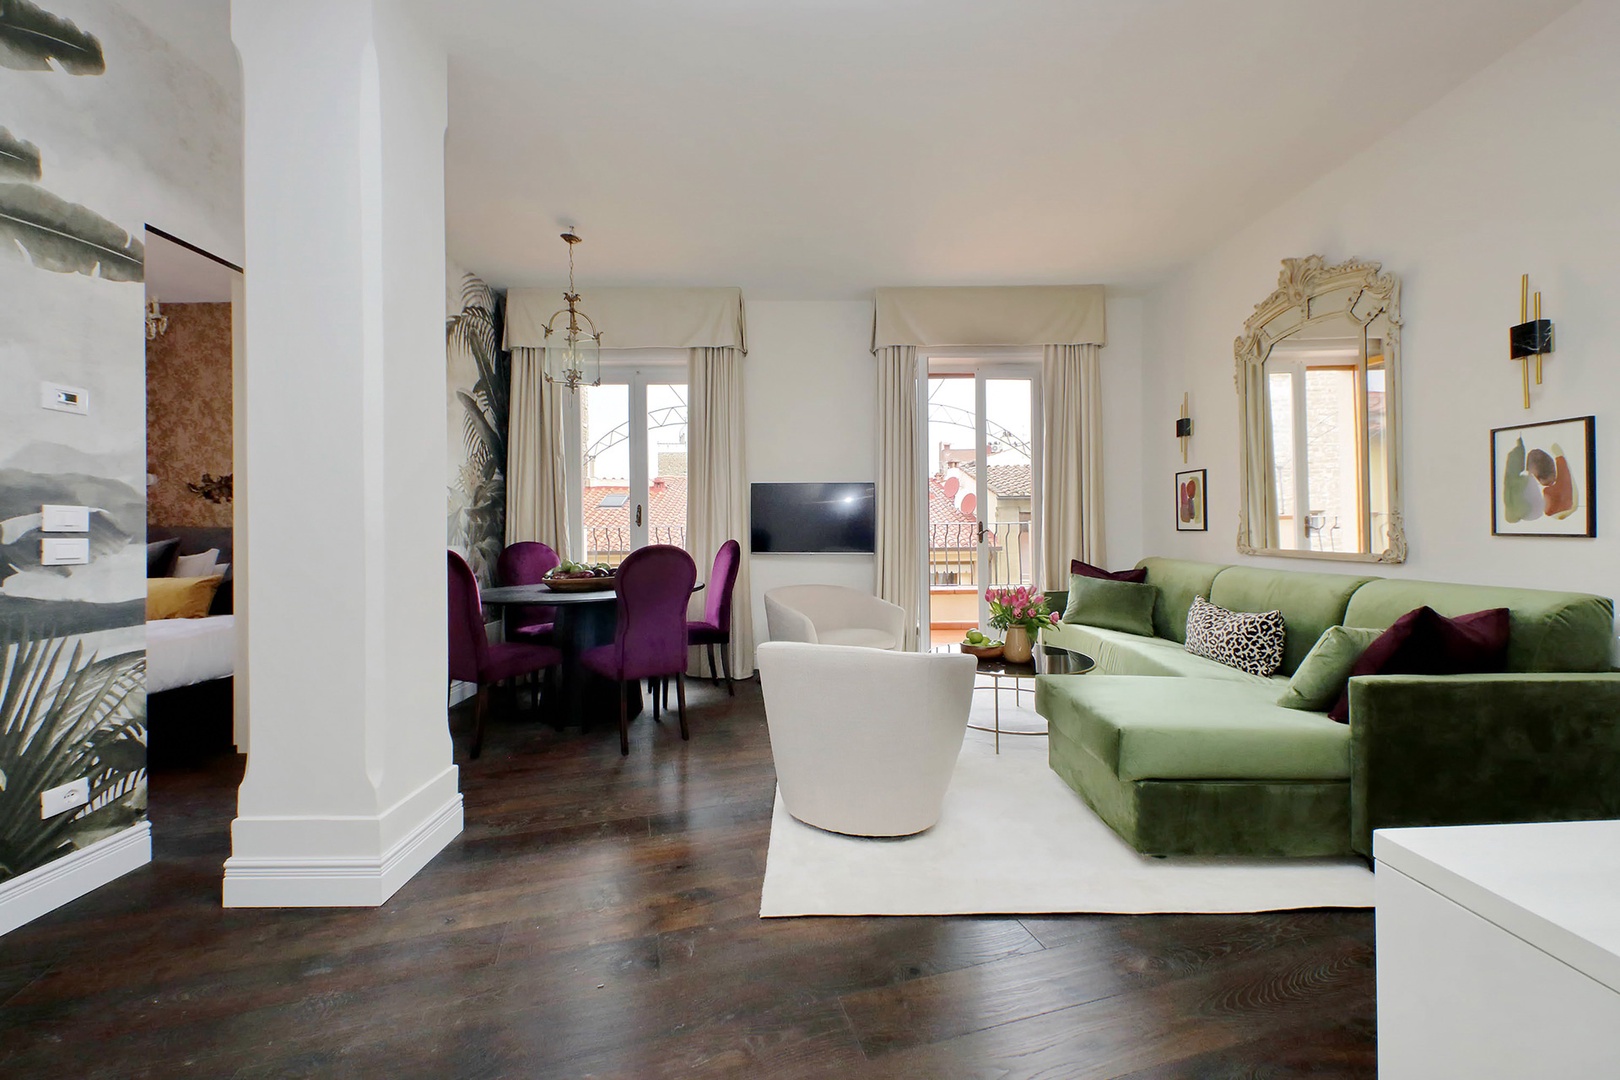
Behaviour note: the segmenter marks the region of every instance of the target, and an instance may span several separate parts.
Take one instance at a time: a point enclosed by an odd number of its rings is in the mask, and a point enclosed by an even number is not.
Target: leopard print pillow
[[[1285,626],[1283,614],[1277,610],[1261,613],[1245,613],[1229,611],[1198,595],[1194,600],[1188,615],[1185,651],[1258,676],[1268,677],[1277,671],[1283,659],[1285,640]]]

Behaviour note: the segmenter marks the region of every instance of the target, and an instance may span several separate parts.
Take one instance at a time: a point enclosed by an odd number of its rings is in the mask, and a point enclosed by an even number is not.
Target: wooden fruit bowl
[[[569,578],[545,578],[542,582],[549,590],[563,593],[574,593],[616,590],[616,575],[613,576]]]
[[[997,659],[1002,657],[1005,645],[1001,644],[986,646],[974,646],[962,642],[959,647],[962,652],[980,659]]]

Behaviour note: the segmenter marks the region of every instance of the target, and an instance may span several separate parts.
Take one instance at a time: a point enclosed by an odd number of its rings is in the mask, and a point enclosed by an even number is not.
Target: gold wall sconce
[[[1510,359],[1520,361],[1523,392],[1523,408],[1530,409],[1531,358],[1534,357],[1534,381],[1536,385],[1542,385],[1542,359],[1554,350],[1552,321],[1542,318],[1542,298],[1540,290],[1534,293],[1532,319],[1530,303],[1529,274],[1521,276],[1521,302],[1520,323],[1510,328]]]
[[[1180,442],[1184,465],[1188,460],[1188,441],[1192,435],[1193,427],[1189,410],[1188,395],[1184,392],[1180,416],[1176,421],[1175,430],[1176,436]]]

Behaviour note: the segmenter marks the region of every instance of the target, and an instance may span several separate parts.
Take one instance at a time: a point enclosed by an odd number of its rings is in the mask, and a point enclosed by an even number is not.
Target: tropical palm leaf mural
[[[81,638],[28,639],[26,632],[0,628],[0,881],[32,870],[66,853],[127,828],[143,818],[146,802],[145,654],[137,652],[101,659],[88,653]],[[43,821],[39,819],[40,793],[83,777],[90,781],[90,802],[80,810]]]
[[[3,246],[26,252],[35,267],[62,273],[77,273],[119,282],[140,282],[144,280],[144,244],[115,223],[81,205],[71,203],[34,184],[0,183],[0,241],[10,241]]]
[[[0,180],[38,181],[42,175],[42,160],[38,147],[32,143],[14,136],[8,129],[0,126]]]
[[[499,348],[500,298],[475,275],[465,274],[461,286],[461,310],[447,318],[447,344],[453,367],[458,356],[469,357],[476,376],[470,388],[455,388],[455,397],[462,407],[462,439],[463,461],[449,485],[448,543],[465,551],[470,565],[481,581],[489,584],[504,541],[505,477],[510,362],[508,354]]]
[[[47,12],[29,0],[0,0],[0,66],[23,71],[50,71],[54,62],[62,70],[75,75],[99,75],[105,71],[105,61],[101,44],[95,36],[81,30],[70,20]]]

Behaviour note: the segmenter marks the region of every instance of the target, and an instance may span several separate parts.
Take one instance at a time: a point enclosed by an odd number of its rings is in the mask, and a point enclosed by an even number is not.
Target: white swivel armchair
[[[767,642],[758,647],[757,658],[780,794],[786,809],[798,820],[828,831],[860,836],[906,836],[935,825],[966,733],[976,670],[974,657],[958,653],[913,653],[790,642]]]
[[[856,646],[894,650],[903,646],[905,615],[901,607],[856,589],[833,585],[797,585],[770,589],[764,596],[770,640]]]

